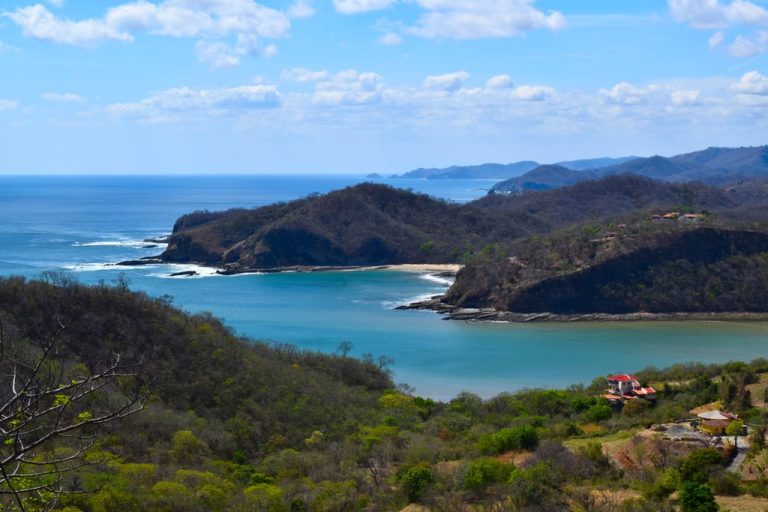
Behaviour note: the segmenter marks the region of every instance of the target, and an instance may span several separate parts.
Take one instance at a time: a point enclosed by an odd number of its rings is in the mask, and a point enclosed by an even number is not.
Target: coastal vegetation
[[[768,373],[768,360],[715,365],[685,364],[662,370],[650,368],[639,372],[636,378],[659,389],[657,402],[629,401],[624,407],[612,406],[604,399],[605,378],[559,390],[524,390],[487,399],[465,392],[444,403],[413,395],[407,386],[395,386],[389,373],[389,359],[366,355],[361,361],[348,356],[349,344],[341,344],[336,355],[325,355],[239,338],[217,319],[207,314],[190,315],[172,306],[170,298],[153,299],[131,291],[123,283],[85,287],[62,276],[49,276],[47,282],[10,278],[0,279],[0,306],[4,345],[34,351],[40,340],[54,340],[48,363],[64,384],[76,367],[80,375],[93,375],[100,362],[117,353],[143,394],[141,411],[81,433],[95,435],[92,446],[74,458],[80,463],[67,469],[51,463],[51,457],[77,453],[79,440],[65,435],[54,436],[28,453],[29,461],[21,469],[37,468],[40,475],[27,477],[21,499],[24,510],[97,511],[296,511],[398,510],[413,502],[437,511],[482,510],[714,510],[717,503],[752,500],[757,503],[768,494],[762,392]],[[729,465],[736,452],[732,446],[674,440],[655,426],[689,418],[691,408],[714,402],[738,415],[751,432],[738,443],[752,442],[742,474]],[[85,414],[115,394],[105,389],[86,409],[63,403],[64,414]],[[3,510],[20,510],[7,479],[0,481]],[[0,391],[5,399],[13,388],[12,374],[3,371]],[[3,458],[10,454],[9,420],[3,419]]]

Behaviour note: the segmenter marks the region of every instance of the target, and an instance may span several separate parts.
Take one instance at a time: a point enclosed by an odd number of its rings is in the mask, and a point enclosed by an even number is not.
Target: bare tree
[[[55,506],[59,495],[65,491],[63,487],[64,476],[88,464],[83,455],[92,447],[105,426],[143,408],[148,396],[134,368],[125,365],[118,354],[113,354],[89,367],[66,356],[66,350],[57,339],[65,330],[65,326],[57,321],[56,335],[44,340],[25,340],[0,318],[0,510],[27,510],[31,507],[46,509]]]

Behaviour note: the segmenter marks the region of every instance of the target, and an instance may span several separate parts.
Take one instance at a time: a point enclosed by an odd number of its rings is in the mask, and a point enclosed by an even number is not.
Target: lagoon
[[[333,352],[343,340],[353,343],[352,354],[393,357],[395,380],[413,386],[420,395],[447,400],[465,389],[486,397],[527,387],[563,387],[609,373],[634,371],[650,365],[661,367],[687,361],[720,362],[768,356],[768,322],[647,322],[556,324],[483,324],[446,321],[432,312],[394,310],[395,305],[444,291],[444,284],[417,273],[392,271],[333,272],[169,278],[169,274],[187,267],[166,265],[115,269],[109,263],[154,254],[161,248],[147,248],[142,239],[168,233],[178,215],[200,209],[216,210],[231,207],[250,207],[326,191],[364,181],[361,176],[10,176],[0,177],[0,275],[22,274],[33,279],[46,271],[67,271],[83,283],[109,282],[124,274],[132,289],[144,291],[154,296],[171,295],[175,304],[193,312],[208,311],[220,317],[238,333],[256,339],[292,343],[302,348]],[[441,181],[419,180],[385,180],[385,182],[461,202],[480,196],[493,182],[481,180]]]

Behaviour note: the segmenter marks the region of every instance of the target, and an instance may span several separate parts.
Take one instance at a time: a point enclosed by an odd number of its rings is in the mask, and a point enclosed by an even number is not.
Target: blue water
[[[386,271],[308,273],[170,278],[169,274],[186,266],[111,267],[109,263],[156,254],[163,248],[144,248],[143,239],[168,233],[178,215],[195,210],[256,206],[347,186],[364,180],[355,176],[312,176],[10,177],[0,177],[0,274],[36,277],[47,270],[68,271],[85,283],[114,280],[122,273],[128,278],[131,288],[155,295],[172,295],[176,304],[190,311],[208,311],[225,319],[237,332],[255,338],[296,344],[300,347],[333,352],[342,340],[352,342],[356,356],[365,353],[393,357],[396,381],[412,384],[421,395],[447,399],[466,389],[485,396],[526,387],[562,387],[609,373],[633,371],[649,365],[663,366],[692,360],[714,362],[768,356],[768,323],[704,322],[666,322],[558,325],[547,324],[517,325],[450,322],[431,312],[395,311],[393,306],[415,298],[443,292],[444,284],[415,273]],[[386,182],[460,202],[481,196],[492,182],[476,180],[458,181],[399,180]]]

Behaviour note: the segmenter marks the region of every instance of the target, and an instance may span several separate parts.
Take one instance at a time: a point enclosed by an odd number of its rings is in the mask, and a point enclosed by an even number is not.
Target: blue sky
[[[403,172],[416,167],[534,159],[543,162],[602,156],[674,154],[708,147],[768,144],[768,0],[163,0],[111,1],[53,0],[41,1],[5,0],[0,8],[0,173],[46,173]]]

